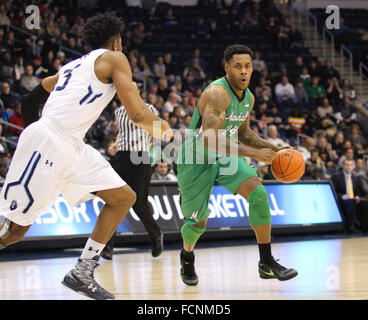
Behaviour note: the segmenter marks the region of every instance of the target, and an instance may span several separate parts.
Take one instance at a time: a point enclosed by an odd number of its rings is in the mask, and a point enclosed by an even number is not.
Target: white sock
[[[105,246],[105,244],[102,244],[97,242],[90,238],[88,238],[87,242],[80,257],[80,259],[91,259],[97,255],[99,256],[101,252]]]

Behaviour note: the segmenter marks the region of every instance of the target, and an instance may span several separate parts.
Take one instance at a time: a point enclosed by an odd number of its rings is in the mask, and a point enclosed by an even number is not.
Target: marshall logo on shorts
[[[17,207],[17,201],[15,200],[14,199],[11,203],[10,207],[10,211],[11,209],[12,211],[16,209]]]

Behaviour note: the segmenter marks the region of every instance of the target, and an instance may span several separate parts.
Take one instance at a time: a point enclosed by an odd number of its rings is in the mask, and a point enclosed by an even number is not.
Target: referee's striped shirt
[[[141,151],[150,152],[150,147],[151,137],[146,130],[140,128],[133,124],[133,123],[129,118],[126,111],[125,106],[121,106],[115,110],[115,118],[117,122],[119,130],[118,137],[118,151]],[[148,103],[147,106],[154,114],[158,115],[158,113],[154,106]]]

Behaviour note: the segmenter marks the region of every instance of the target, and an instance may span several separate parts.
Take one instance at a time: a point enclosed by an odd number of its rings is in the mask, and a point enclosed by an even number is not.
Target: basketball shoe
[[[99,266],[98,262],[99,256],[95,256],[94,258],[90,259],[78,259],[78,263],[76,265],[64,278],[63,282],[61,283],[75,291],[81,292],[94,299],[99,300],[112,300],[116,298],[103,288],[95,281],[94,276],[94,271],[97,266]]]
[[[180,274],[184,283],[189,286],[194,286],[198,284],[198,279],[197,275],[195,271],[194,263],[195,259],[194,252],[189,252],[191,253],[185,252],[183,248],[180,255],[181,269]]]
[[[259,272],[260,277],[263,279],[271,279],[275,278],[281,281],[283,281],[291,279],[298,275],[297,271],[293,269],[288,269],[276,262],[280,260],[275,260],[273,256],[272,255],[271,262],[267,264],[259,262],[258,266]]]

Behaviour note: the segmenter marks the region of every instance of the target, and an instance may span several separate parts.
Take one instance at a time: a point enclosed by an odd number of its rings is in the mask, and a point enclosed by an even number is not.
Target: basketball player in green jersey
[[[204,233],[209,213],[208,204],[214,183],[224,186],[229,192],[243,196],[249,202],[249,222],[255,233],[260,255],[260,260],[258,264],[259,274],[262,279],[268,279],[289,280],[297,275],[297,271],[293,269],[288,269],[277,263],[271,253],[271,217],[267,193],[255,169],[248,164],[244,157],[249,157],[267,164],[271,163],[280,148],[266,141],[258,136],[249,128],[250,114],[254,104],[254,97],[248,88],[249,83],[252,73],[252,51],[244,45],[232,45],[225,50],[224,55],[226,76],[211,83],[205,90],[201,96],[194,112],[190,126],[194,133],[189,135],[181,147],[178,158],[178,181],[181,198],[181,206],[185,221],[181,231],[183,242],[183,248],[180,256],[182,281],[188,285],[198,285],[198,279],[194,265],[194,247],[200,236]]]

